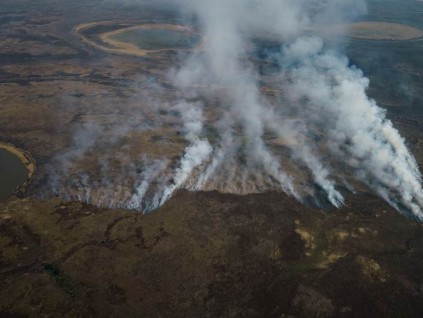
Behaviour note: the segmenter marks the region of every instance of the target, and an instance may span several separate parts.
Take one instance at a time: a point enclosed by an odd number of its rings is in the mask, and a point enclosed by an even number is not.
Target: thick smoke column
[[[163,192],[157,205],[163,205],[170,197],[174,191],[183,185],[191,176],[195,168],[202,164],[212,153],[212,148],[209,142],[205,139],[200,138],[203,128],[202,124],[203,118],[201,106],[199,103],[194,104],[182,103],[175,106],[180,112],[184,122],[185,134],[185,138],[190,144],[186,149],[183,157],[181,160],[180,165],[176,170],[174,175],[172,184],[164,188]]]
[[[201,189],[214,174],[227,174],[224,161],[233,159],[233,155],[225,153],[241,145],[234,143],[233,131],[239,130],[248,140],[248,144],[242,147],[246,163],[247,179],[260,173],[266,174],[287,193],[298,197],[304,194],[296,190],[293,179],[281,158],[274,153],[264,140],[264,135],[268,131],[281,138],[291,135],[295,138],[305,137],[317,131],[323,136],[319,150],[306,138],[290,148],[292,158],[308,168],[315,184],[326,192],[328,201],[337,206],[343,205],[343,197],[336,187],[335,175],[331,179],[332,165],[342,166],[378,193],[395,207],[406,213],[410,210],[415,218],[423,219],[420,208],[423,204],[420,174],[414,159],[407,149],[402,138],[375,102],[365,95],[369,82],[357,68],[349,66],[347,58],[325,48],[323,40],[314,36],[305,36],[303,31],[315,23],[323,24],[332,22],[350,12],[356,14],[365,9],[363,1],[292,1],[218,0],[214,1],[196,0],[178,2],[198,17],[206,40],[205,52],[191,57],[179,71],[175,80],[182,87],[187,87],[200,83],[211,89],[215,86],[228,87],[225,95],[221,97],[221,105],[226,105],[226,117],[220,123],[221,145],[214,151],[208,167],[200,177],[196,187]],[[278,103],[271,102],[262,95],[259,86],[260,76],[255,65],[247,60],[254,37],[269,36],[284,43],[280,52],[268,57],[280,65],[279,81],[286,94],[279,99]],[[289,120],[288,113],[304,121],[303,125],[293,126]],[[330,159],[322,160],[324,154],[330,154]]]
[[[416,217],[421,218],[422,214],[420,208],[423,202],[420,174],[415,160],[406,148],[404,141],[390,121],[386,119],[384,111],[378,107],[373,100],[368,99],[365,92],[369,83],[360,70],[349,66],[346,58],[323,50],[323,44],[306,47],[303,42],[319,42],[315,39],[302,38],[285,49],[284,58],[298,66],[292,69],[288,63],[285,76],[289,79],[290,102],[296,104],[301,103],[305,115],[309,123],[318,127],[324,127],[326,149],[347,167],[355,172],[356,177],[374,189],[384,198],[398,209],[405,208],[410,209]]]
[[[77,194],[70,197],[101,204],[114,196],[120,202],[110,202],[106,205],[127,207],[144,211],[150,211],[164,204],[179,187],[194,190],[218,190],[235,193],[259,192],[269,190],[283,191],[301,201],[313,199],[317,205],[329,203],[339,208],[345,202],[339,186],[352,190],[358,182],[365,184],[401,212],[416,219],[423,220],[423,196],[420,173],[415,160],[407,148],[404,140],[375,102],[367,97],[368,80],[359,69],[350,65],[347,58],[326,44],[324,40],[310,32],[316,24],[322,29],[326,25],[342,23],[364,12],[367,5],[361,0],[166,0],[179,8],[185,17],[195,17],[196,25],[204,39],[203,49],[184,57],[183,65],[168,72],[176,93],[165,113],[175,113],[172,124],[176,122],[186,143],[177,158],[137,158],[136,162],[129,156],[119,156],[122,182],[108,179],[109,163],[101,162],[101,181],[84,174],[75,179]],[[257,59],[257,44],[261,39],[280,44],[280,50],[268,50],[265,56],[266,62],[275,66],[270,74],[261,71]],[[159,102],[149,102],[138,110],[140,117],[150,120],[150,126],[136,129],[148,129],[165,125],[158,115]],[[65,159],[66,166],[61,170],[68,171],[67,164],[95,145],[93,141],[81,143],[78,135],[74,142],[83,146],[79,151],[70,151],[59,157]],[[60,194],[66,186],[58,176],[51,185]],[[270,96],[265,93],[269,87],[279,93]],[[124,183],[132,182],[130,188],[115,186]],[[153,85],[159,96],[164,88]],[[111,163],[117,160],[114,153],[108,158]],[[92,130],[88,136],[98,134],[97,128]],[[114,142],[125,136],[123,131]]]

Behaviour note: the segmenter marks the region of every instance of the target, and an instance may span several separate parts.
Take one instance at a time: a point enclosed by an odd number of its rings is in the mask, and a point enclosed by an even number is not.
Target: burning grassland
[[[176,162],[171,158],[165,158],[170,164],[166,170],[155,171],[156,162],[151,158],[152,169],[136,183],[134,196],[129,200],[132,206],[148,206],[153,209],[165,203],[176,189],[182,187],[197,190],[217,188],[218,180],[236,192],[243,193],[245,184],[254,183],[258,191],[269,190],[283,191],[303,201],[305,197],[314,197],[318,205],[323,192],[326,200],[336,207],[342,206],[344,201],[340,188],[354,189],[348,180],[351,176],[376,192],[403,213],[418,219],[422,218],[421,206],[423,202],[420,173],[416,162],[399,133],[385,116],[384,111],[365,94],[370,82],[359,69],[349,63],[347,57],[328,47],[322,38],[302,34],[304,29],[315,21],[330,20],[333,8],[326,4],[320,7],[313,4],[271,3],[263,6],[232,1],[229,6],[217,3],[181,1],[181,8],[199,19],[199,27],[205,38],[204,52],[194,52],[167,73],[176,97],[162,113],[173,114],[175,120],[171,124],[159,116],[147,115],[149,104],[144,104],[137,114],[143,113],[152,130],[156,126],[174,126],[183,137],[186,143]],[[265,58],[278,66],[272,85],[283,87],[286,93],[271,99],[262,94],[263,79],[254,62],[247,58],[252,41],[251,37],[264,32],[279,36],[281,44],[280,50],[265,54]],[[95,145],[96,137],[91,135],[91,126],[85,143],[76,142],[77,155],[82,155]],[[268,145],[265,135],[270,133],[271,139],[296,140],[296,143],[285,143],[282,151]],[[152,198],[144,198],[152,175],[158,188]],[[364,9],[363,3],[351,3],[338,9],[355,8],[358,12]],[[213,87],[228,87],[223,94],[217,94]],[[299,179],[297,171],[306,171],[306,180]],[[215,120],[209,122],[207,114],[214,114]],[[280,22],[280,14],[287,16],[287,20]],[[81,183],[85,184],[89,177],[83,175]],[[209,138],[208,131],[212,131],[213,138]],[[66,154],[57,161],[63,162]],[[111,31],[112,37],[118,31]],[[81,187],[90,190],[88,185]]]
[[[155,24],[133,19],[83,23],[73,28],[72,36],[90,45],[87,60],[60,64],[43,61],[29,67],[25,64],[3,67],[4,77],[2,120],[4,132],[15,131],[17,138],[28,138],[37,130],[37,137],[27,142],[41,154],[42,167],[39,172],[36,194],[44,198],[55,195],[107,206],[117,206],[149,211],[163,205],[179,187],[194,190],[216,190],[243,194],[270,190],[288,193],[303,202],[312,202],[320,206],[343,206],[345,193],[368,189],[377,193],[399,210],[412,217],[419,218],[422,198],[419,168],[404,140],[375,100],[368,97],[369,79],[335,47],[316,35],[305,35],[303,31],[318,23],[352,19],[366,8],[362,1],[319,5],[313,2],[279,4],[272,1],[265,6],[232,2],[224,9],[222,4],[183,1],[175,3],[185,18],[174,24],[176,20]],[[164,31],[169,30],[184,33],[200,32],[204,39],[200,50],[185,50],[155,51],[150,55],[120,56],[98,52],[95,48],[101,44],[107,49],[118,49],[115,43],[107,43],[105,38],[124,43],[117,38],[130,31],[133,38],[140,31]],[[257,37],[267,33],[273,40],[272,47],[265,47],[266,40]],[[20,85],[27,85],[29,94],[20,95]],[[139,41],[137,48],[142,50],[142,32]]]
[[[0,281],[0,316],[166,316],[367,317],[422,316],[422,265],[423,245],[422,224],[401,216],[398,211],[415,220],[421,219],[420,171],[423,160],[421,41],[359,41],[306,32],[312,25],[347,25],[366,10],[361,0],[296,1],[192,0],[146,1],[20,1],[4,0],[0,5],[1,40],[11,45],[0,56],[0,138],[29,151],[38,162],[31,187],[24,198],[10,198],[0,202]],[[113,49],[98,36],[135,26],[157,23],[180,25],[202,34],[204,41],[200,50],[173,50],[144,55],[111,54],[83,41],[74,28],[82,23],[87,27],[82,32],[87,39]],[[382,9],[366,20],[386,20],[419,25],[419,11],[413,10],[411,2],[374,0]],[[166,42],[168,37],[152,31],[153,44]],[[137,35],[137,29],[131,30],[130,37]]]

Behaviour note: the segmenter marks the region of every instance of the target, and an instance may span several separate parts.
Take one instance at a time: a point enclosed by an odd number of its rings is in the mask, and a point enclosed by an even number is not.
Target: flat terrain
[[[364,194],[348,199],[346,207],[329,213],[310,209],[292,199],[277,193],[246,196],[225,195],[216,192],[194,193],[182,191],[154,213],[147,215],[120,210],[105,210],[79,203],[67,203],[56,199],[44,202],[12,199],[0,205],[0,279],[2,286],[0,293],[0,315],[68,317],[246,317],[278,317],[291,315],[297,317],[421,317],[423,284],[423,226],[406,219],[378,199]]]
[[[0,159],[0,180],[1,184],[0,187],[0,198],[3,200],[14,194],[21,195],[25,194],[30,186],[34,176],[36,168],[36,164],[35,161],[29,153],[8,143],[0,143],[0,150],[1,154]]]
[[[403,217],[363,187],[357,187],[357,194],[348,196],[344,209],[328,211],[303,205],[279,192],[240,196],[210,192],[180,192],[159,210],[147,215],[122,209],[107,209],[108,205],[116,206],[130,194],[137,175],[142,172],[144,153],[154,159],[165,158],[176,163],[187,144],[180,132],[180,120],[171,108],[176,99],[191,97],[190,90],[180,92],[168,81],[167,72],[180,62],[186,52],[173,50],[142,54],[120,54],[112,44],[100,40],[98,35],[130,27],[148,24],[182,24],[173,11],[158,11],[146,4],[142,7],[92,0],[81,3],[51,0],[33,1],[4,0],[0,5],[0,142],[14,145],[30,154],[38,164],[28,190],[0,203],[0,316],[9,317],[169,317],[288,317],[423,317],[423,227]],[[421,167],[423,163],[423,40],[405,40],[418,31],[400,27],[391,36],[401,37],[401,41],[375,41],[349,39],[339,43],[352,63],[361,68],[371,81],[369,93],[387,112],[388,116],[400,131]],[[417,1],[371,0],[367,20],[404,25],[423,30],[423,3]],[[86,198],[66,200],[83,187],[80,170],[96,176],[89,195],[98,206],[82,203]],[[270,98],[285,92],[272,84],[272,65],[258,59],[265,80],[261,88]],[[57,193],[51,186],[55,173],[66,176],[67,193]],[[267,142],[283,153],[285,144],[296,140],[276,140],[269,135]],[[381,25],[363,25],[358,29],[377,36]],[[214,114],[210,112],[204,115],[212,122]],[[207,134],[212,139],[214,132],[206,127]],[[229,88],[215,88],[222,94]],[[81,24],[85,38],[80,37]]]
[[[8,151],[0,147],[0,200],[6,199],[15,193],[16,189],[24,183],[27,179],[27,171],[24,165],[20,162],[19,158],[14,155]]]
[[[348,28],[348,35],[352,37],[360,39],[379,40],[408,40],[415,39],[423,37],[423,31],[406,25],[382,22],[373,22],[369,21],[367,22],[361,22],[349,25]]]
[[[310,27],[308,31],[327,38],[349,36],[351,39],[373,41],[396,41],[423,40],[423,30],[421,29],[404,24],[372,21],[363,21],[359,22],[346,24],[322,25],[317,25]]]
[[[27,179],[31,179],[35,173],[36,165],[34,161],[30,156],[30,155],[21,149],[20,149],[16,147],[11,144],[4,143],[0,143],[0,148],[3,149],[17,157],[20,160],[27,170]]]
[[[191,28],[175,24],[167,24],[163,23],[151,24],[146,24],[130,26],[127,24],[123,24],[118,21],[100,21],[102,22],[84,23],[75,27],[74,32],[86,43],[93,47],[108,53],[128,55],[143,57],[164,52],[174,52],[180,50],[191,51],[201,46],[200,37]]]

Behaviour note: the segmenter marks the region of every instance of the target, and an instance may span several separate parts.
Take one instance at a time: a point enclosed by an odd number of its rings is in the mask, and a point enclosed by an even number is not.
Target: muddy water
[[[28,173],[26,168],[19,159],[18,157],[9,152],[4,149],[0,148],[0,200],[3,200],[7,198],[15,192],[16,188],[24,184],[27,179]]]

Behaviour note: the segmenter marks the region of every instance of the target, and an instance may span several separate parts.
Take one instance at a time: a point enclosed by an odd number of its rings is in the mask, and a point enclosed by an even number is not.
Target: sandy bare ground
[[[115,54],[119,54],[143,57],[150,54],[172,51],[176,50],[172,48],[169,49],[147,50],[142,49],[135,45],[113,39],[113,37],[119,34],[130,31],[145,29],[173,30],[182,32],[195,33],[191,28],[179,25],[167,24],[145,24],[131,27],[123,28],[114,31],[102,33],[98,37],[101,41],[112,47],[112,48],[104,46],[90,39],[83,35],[83,31],[99,25],[112,25],[118,22],[116,21],[103,22],[96,22],[81,24],[74,28],[74,32],[86,43],[96,48],[109,53]],[[204,44],[200,43],[201,44],[193,49],[177,49],[180,51],[187,51],[198,50],[202,48]]]
[[[350,25],[348,34],[353,37],[358,38],[368,39],[375,40],[408,40],[423,37],[423,31],[416,28],[405,25],[399,24],[390,23],[382,22],[361,22]]]
[[[407,25],[384,22],[364,21],[346,25],[318,26],[314,26],[308,29],[308,31],[312,31],[325,36],[341,36],[346,35],[352,38],[370,40],[381,40],[400,41],[416,39],[423,37],[423,31],[419,29]]]

